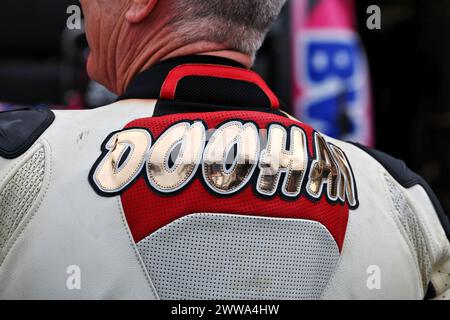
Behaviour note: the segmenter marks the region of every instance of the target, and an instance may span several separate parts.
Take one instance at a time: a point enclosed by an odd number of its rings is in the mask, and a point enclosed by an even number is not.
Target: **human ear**
[[[128,10],[126,14],[126,20],[130,23],[139,23],[145,19],[153,10],[155,6],[159,0],[132,0],[132,3]]]

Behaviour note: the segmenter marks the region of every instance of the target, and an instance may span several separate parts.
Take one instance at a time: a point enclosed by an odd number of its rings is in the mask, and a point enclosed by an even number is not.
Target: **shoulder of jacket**
[[[395,181],[405,189],[411,189],[416,186],[420,186],[424,189],[436,212],[448,238],[450,239],[450,223],[448,217],[445,213],[443,208],[438,198],[430,186],[423,177],[410,169],[403,160],[398,159],[388,154],[376,149],[368,147],[358,143],[350,143],[368,155],[380,164],[392,177]]]
[[[14,159],[19,157],[27,151],[52,124],[55,119],[55,115],[50,109],[22,109],[5,112],[0,113],[0,157],[7,159]]]

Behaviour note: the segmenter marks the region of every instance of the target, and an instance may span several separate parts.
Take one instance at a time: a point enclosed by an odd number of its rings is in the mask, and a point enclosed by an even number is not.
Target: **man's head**
[[[173,10],[173,18],[172,20],[175,32],[189,41],[211,41],[226,44],[228,49],[237,51],[253,57],[260,47],[269,28],[280,12],[282,7],[286,0],[168,0],[172,2]]]
[[[250,62],[259,49],[270,26],[277,16],[286,0],[81,0],[85,16],[87,34],[91,50],[88,68],[90,76],[117,93],[121,93],[134,75],[162,59],[179,55],[208,53],[222,51],[234,52],[249,57]]]

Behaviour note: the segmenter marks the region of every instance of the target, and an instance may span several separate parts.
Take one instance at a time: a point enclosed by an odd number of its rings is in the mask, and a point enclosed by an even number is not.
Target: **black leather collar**
[[[163,61],[136,76],[131,82],[125,93],[118,100],[133,99],[158,99],[161,105],[172,105],[170,113],[178,113],[187,103],[192,108],[203,112],[222,110],[255,110],[279,113],[280,102],[259,75],[236,62],[228,59],[212,56],[196,55],[175,58]],[[212,106],[216,110],[211,110]]]

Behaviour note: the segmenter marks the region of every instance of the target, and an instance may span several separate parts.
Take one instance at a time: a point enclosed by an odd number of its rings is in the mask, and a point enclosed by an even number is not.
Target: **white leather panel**
[[[88,172],[100,154],[100,147],[105,138],[113,131],[119,130],[134,119],[153,116],[154,102],[132,100],[90,111],[56,111],[56,120],[42,136],[39,142],[48,146],[48,169],[46,177],[49,181],[45,189],[43,201],[33,213],[27,225],[17,237],[0,266],[0,299],[156,299],[157,295],[141,261],[124,218],[119,197],[111,198],[103,198],[95,193],[88,182]],[[66,285],[72,274],[71,266],[79,267],[81,288]]]
[[[343,250],[339,265],[336,272],[323,296],[324,299],[423,299],[424,295],[421,276],[417,262],[406,239],[403,235],[393,217],[395,213],[390,200],[390,195],[384,179],[385,170],[379,163],[356,147],[333,139],[328,139],[345,151],[353,169],[358,191],[360,205],[358,209],[350,212],[349,221]]]

